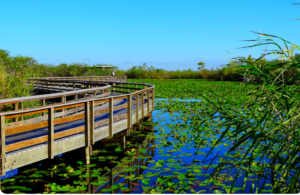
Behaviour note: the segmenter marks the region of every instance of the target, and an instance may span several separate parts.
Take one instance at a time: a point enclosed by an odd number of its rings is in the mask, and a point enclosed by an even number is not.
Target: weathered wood
[[[154,107],[155,97],[155,89],[153,86],[152,91],[152,113],[154,111]]]
[[[8,129],[12,128],[17,127],[28,125],[33,123],[37,124],[37,122],[39,122],[43,121],[47,119],[47,116],[42,116],[44,117],[41,117],[30,119],[24,121],[13,123],[6,124],[5,128]],[[84,106],[81,106],[70,110],[68,110],[64,112],[59,112],[54,114],[54,117],[58,117],[70,114],[71,113],[79,111],[84,109]],[[110,112],[109,111],[109,108],[105,109],[101,108],[103,109],[98,109],[94,111],[94,114],[97,115]],[[127,104],[121,104],[123,105],[116,106],[115,105],[114,110],[117,110],[128,107],[127,106]],[[99,104],[94,104],[97,106],[102,103],[97,103]],[[76,120],[78,119],[77,117]]]
[[[90,134],[90,144],[93,145],[95,141],[94,138],[94,122],[95,116],[94,105],[95,107],[94,101],[90,101],[89,104],[89,108],[90,114],[89,112],[90,118],[89,122],[90,124],[90,130],[89,128]]]
[[[18,127],[17,127],[6,129],[6,135],[10,135],[18,133],[20,133],[32,130],[41,128],[49,126],[47,121],[43,121],[45,122],[41,122],[27,125],[22,126],[22,128]],[[60,124],[77,120],[83,119],[84,117],[84,113],[80,114],[79,114],[62,118],[59,118],[54,120],[54,125]]]
[[[55,158],[54,157],[53,151],[54,145],[54,118],[53,114],[54,116],[54,111],[53,107],[52,107],[48,109],[48,157],[51,159]]]
[[[5,152],[6,148],[5,143],[5,118],[4,116],[0,116],[0,134],[1,138],[0,142],[1,140],[0,147],[0,156],[1,160],[0,165],[1,173],[0,175],[5,175]]]
[[[47,109],[45,108],[46,109],[35,111],[30,111],[31,109],[22,109],[24,110],[28,110],[28,112],[27,112],[20,114],[11,114],[15,112],[6,112],[6,114],[10,114],[10,115],[9,115],[5,117],[6,119],[13,118],[17,116],[24,116],[29,115],[36,114],[44,112],[46,112],[48,108]],[[54,110],[58,110],[75,107],[79,106],[83,106],[85,104],[83,103],[79,103],[77,104],[69,105],[67,106],[55,107]],[[88,98],[81,98],[80,100],[76,100],[68,101],[68,103],[79,102],[86,100],[93,99],[96,97],[86,97]],[[97,103],[100,102],[107,102],[110,100],[106,99],[104,100],[98,100]],[[35,107],[35,109],[43,108],[43,106],[38,106],[40,107]],[[59,104],[54,104],[57,106],[61,104],[63,105],[65,103],[57,103]],[[109,95],[108,93],[105,93],[104,96]],[[104,95],[100,94],[102,95],[97,96],[97,97],[101,97]],[[47,107],[46,105],[45,107]]]
[[[141,94],[141,100],[142,104],[141,102],[142,112],[142,117],[143,119],[145,115],[144,110],[144,91],[142,91]]]
[[[112,137],[113,135],[113,98],[110,98],[109,101],[109,136]]]
[[[127,124],[128,132],[129,132],[132,125],[132,95],[128,95],[127,97],[128,99],[127,103],[128,101],[127,114]]]
[[[147,111],[149,115],[150,111],[150,94],[149,96],[150,91],[149,93],[150,90],[148,88],[147,93]]]
[[[111,92],[124,94],[128,94],[128,92],[121,91],[111,90]]]
[[[84,112],[85,116],[85,146],[86,160],[86,164],[90,164],[90,145],[91,147],[90,140],[90,111],[89,102],[85,102],[85,114]]]
[[[123,99],[124,99],[128,96],[123,95],[122,97],[112,97],[114,101],[116,100]]]
[[[109,102],[109,99],[105,99],[103,100],[95,100],[95,103],[99,104],[97,103],[102,103]]]
[[[138,93],[136,93],[136,105],[135,103],[136,107],[136,123],[140,122],[139,121],[139,115],[138,117],[139,113],[138,115],[139,111],[139,103],[138,99],[139,101]]]
[[[122,90],[123,89],[127,89],[136,90],[140,90],[143,88],[136,88],[138,87],[134,88],[124,87],[118,86],[114,86],[113,91],[114,90],[116,90],[114,88],[118,88]]]
[[[22,109],[24,109],[24,105],[23,102],[20,102],[20,109],[24,110]],[[23,116],[21,116],[20,119],[20,121],[23,121]]]

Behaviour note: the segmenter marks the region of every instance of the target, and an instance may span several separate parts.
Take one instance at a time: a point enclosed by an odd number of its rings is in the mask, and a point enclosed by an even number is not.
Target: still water
[[[52,160],[45,160],[25,167],[19,168],[18,173],[12,177],[1,181],[4,193],[40,193],[47,192],[66,193],[70,192],[79,193],[143,193],[145,188],[148,192],[158,192],[162,189],[165,189],[164,193],[177,193],[176,188],[183,184],[187,184],[186,193],[193,193],[197,192],[206,193],[215,193],[219,191],[226,194],[224,187],[229,186],[234,182],[233,179],[236,175],[235,168],[228,172],[223,172],[227,179],[221,179],[218,184],[207,181],[208,177],[218,163],[219,159],[214,157],[224,155],[226,151],[221,147],[215,148],[211,154],[204,158],[211,148],[197,148],[190,134],[190,129],[177,129],[172,126],[178,123],[187,123],[190,121],[178,120],[174,120],[180,113],[166,113],[156,109],[152,114],[152,122],[156,125],[152,126],[146,125],[148,131],[140,130],[134,131],[132,135],[126,140],[126,147],[124,151],[121,138],[116,137],[116,142],[101,144],[93,147],[93,155],[90,166],[84,165],[84,150],[77,150],[57,157]],[[235,193],[241,193],[240,189],[243,185],[244,177],[240,175],[235,182]],[[157,182],[158,178],[162,178],[171,174],[173,178],[164,184]],[[248,180],[245,191],[249,193],[252,185],[249,184],[254,181]],[[220,135],[212,136],[207,140],[218,138]],[[178,101],[201,101],[199,100],[177,100]],[[261,185],[261,182],[256,182],[255,185]],[[157,99],[156,102],[166,99]],[[187,183],[181,183],[184,179]],[[187,174],[192,174],[189,178]],[[168,185],[173,187],[168,189]],[[149,129],[155,130],[149,132]]]

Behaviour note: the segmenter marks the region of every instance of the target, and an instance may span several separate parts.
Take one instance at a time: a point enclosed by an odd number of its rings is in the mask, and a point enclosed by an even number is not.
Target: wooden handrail
[[[154,97],[155,87],[154,85],[139,83],[132,83],[112,81],[91,81],[83,80],[82,84],[105,85],[104,87],[99,87],[60,93],[29,97],[22,97],[19,101],[35,100],[39,98],[45,101],[46,97],[60,97],[64,98],[69,95],[74,95],[87,92],[90,93],[99,90],[104,90],[109,91],[107,95],[110,95],[110,88],[115,87],[121,89],[132,89],[136,91],[132,92],[126,92],[126,94],[122,95],[106,97],[100,97],[95,96],[79,99],[74,98],[74,100],[67,102],[64,101],[56,105],[45,105],[40,107],[24,109],[0,113],[0,132],[1,139],[0,154],[2,162],[4,162],[5,153],[8,152],[46,142],[48,142],[48,157],[53,159],[54,153],[54,140],[82,132],[85,132],[85,139],[86,159],[89,163],[89,159],[91,148],[94,143],[94,129],[107,123],[109,127],[109,136],[113,136],[114,131],[113,126],[114,121],[116,121],[127,118],[127,129],[131,129],[133,124],[133,119],[136,123],[140,119],[139,114],[139,100],[141,100],[141,114],[143,119],[146,114],[150,114],[150,102],[152,98],[151,107],[153,112],[154,108]],[[48,135],[41,136],[36,138],[23,141],[11,144],[5,146],[5,136],[29,131],[44,127],[48,127]],[[54,133],[54,125],[61,124],[81,119],[85,119],[85,125],[60,132]],[[40,119],[32,120],[31,125],[29,122],[21,121],[14,124],[11,123],[5,124],[5,119],[20,117],[40,113],[45,113]],[[54,117],[66,115],[67,112],[54,113],[54,111],[68,109],[73,108],[77,110],[84,111],[84,113],[79,113],[61,118],[54,119]],[[104,114],[109,112],[109,118],[94,122],[95,115]],[[113,111],[122,109],[126,108],[128,109],[127,113],[116,116],[114,116]],[[113,106],[113,102],[127,97],[127,103],[119,105]],[[106,107],[97,109],[97,105],[108,102],[108,108]],[[78,81],[72,80],[68,80],[68,83],[73,83],[73,89]],[[48,79],[47,81],[55,83],[56,85],[61,81]],[[17,98],[5,100],[7,102],[14,102]],[[143,89],[137,88],[138,84],[144,86]],[[0,168],[4,169],[4,164],[5,163],[0,163]],[[135,85],[135,88],[129,88],[128,85]],[[133,105],[136,105],[135,111],[131,109]],[[148,99],[146,103],[144,103],[144,98]],[[133,118],[133,112],[137,116]],[[135,101],[131,100],[134,95]],[[46,116],[45,112],[48,112],[48,116]],[[48,117],[48,121],[42,121],[46,119]],[[64,79],[61,83],[66,81]],[[36,80],[40,78],[35,78]]]

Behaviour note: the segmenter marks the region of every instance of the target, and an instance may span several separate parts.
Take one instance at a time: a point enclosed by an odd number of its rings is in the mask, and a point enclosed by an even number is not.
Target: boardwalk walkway
[[[1,141],[6,144],[1,144],[1,159],[2,175],[7,171],[38,161],[79,148],[86,147],[86,160],[88,165],[92,146],[95,142],[124,131],[128,134],[133,124],[137,123],[146,116],[150,116],[154,107],[153,103],[154,97],[154,85],[133,83],[135,86],[140,85],[145,85],[144,89],[128,87],[131,83],[112,81],[106,83],[105,89],[99,88],[100,80],[94,88],[84,89],[76,89],[75,84],[72,90],[76,92],[76,98],[72,101],[66,101],[66,96],[74,92],[66,92],[64,101],[56,105],[45,105],[37,108],[18,110],[6,113],[0,113],[1,119]],[[34,114],[35,113],[44,113],[42,117],[20,121],[16,121],[11,124],[5,124],[4,120],[11,118],[19,118],[26,115]],[[94,96],[87,97],[86,90],[91,90],[89,94]],[[82,100],[79,97],[78,93],[83,91]],[[111,91],[116,91],[123,94],[111,93]],[[130,88],[136,92],[128,92]],[[63,97],[59,93],[55,93],[59,97]],[[48,95],[42,95],[44,98]],[[74,110],[65,110],[72,108]],[[116,88],[122,89],[117,91]],[[62,89],[67,91],[67,88]],[[135,111],[138,110],[138,115]],[[127,92],[121,90],[127,90]]]

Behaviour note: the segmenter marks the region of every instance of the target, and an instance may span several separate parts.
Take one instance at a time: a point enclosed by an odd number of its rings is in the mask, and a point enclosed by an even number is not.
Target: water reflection
[[[100,141],[93,146],[90,165],[85,165],[85,151],[81,149],[76,150],[65,153],[61,156],[56,156],[53,160],[48,159],[40,161],[24,167],[19,168],[18,174],[11,178],[5,179],[1,181],[2,192],[7,193],[129,193],[137,189],[138,181],[139,176],[143,174],[149,163],[147,161],[151,160],[155,154],[155,148],[152,147],[155,141],[154,136],[154,127],[149,125],[143,125],[143,128],[137,128],[131,132],[130,136],[124,137],[127,132],[122,132],[114,136],[114,138]]]

